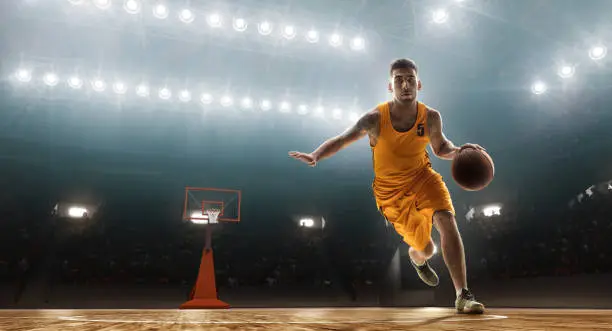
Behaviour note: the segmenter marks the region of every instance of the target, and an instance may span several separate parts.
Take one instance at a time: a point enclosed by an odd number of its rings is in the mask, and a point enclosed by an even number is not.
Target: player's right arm
[[[364,114],[357,122],[342,133],[341,134],[327,140],[323,143],[314,151],[310,153],[304,153],[295,151],[289,152],[289,156],[299,160],[311,166],[315,166],[317,162],[326,158],[330,157],[345,147],[367,135],[374,139],[378,138],[379,128],[379,119],[380,117],[378,109],[375,109]]]

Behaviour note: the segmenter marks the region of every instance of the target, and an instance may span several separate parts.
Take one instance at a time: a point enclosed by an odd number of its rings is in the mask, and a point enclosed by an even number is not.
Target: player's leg
[[[423,282],[430,286],[437,286],[439,282],[439,277],[427,262],[434,252],[435,248],[434,244],[431,238],[432,225],[431,218],[427,219],[420,213],[416,210],[414,196],[413,194],[402,194],[395,194],[393,199],[383,200],[377,198],[377,204],[381,213],[394,227],[398,234],[402,236],[405,242],[410,246],[409,251],[411,262]]]
[[[443,257],[453,281],[454,287],[457,293],[461,292],[461,290],[467,288],[466,271],[465,256],[463,243],[453,213],[448,210],[438,210],[433,213],[433,223],[440,234],[441,248]]]
[[[398,231],[403,237],[405,242],[410,246],[409,251],[410,260],[420,279],[429,286],[437,286],[439,283],[439,277],[431,267],[428,261],[433,255],[435,250],[435,246],[431,238],[432,224],[431,218],[427,218],[417,209],[414,203],[410,206],[406,206],[401,215],[401,219],[404,225],[402,231]]]
[[[454,214],[454,208],[447,188],[440,175],[435,172],[424,184],[416,197],[418,206],[421,213],[432,221],[434,225],[440,234],[441,244],[441,249],[445,263],[449,271],[457,294],[456,307],[459,312],[480,313],[484,312],[484,306],[475,300],[468,288],[467,283],[465,257],[463,243],[457,225]]]
[[[412,264],[421,280],[428,285],[433,287],[439,285],[439,278],[435,271],[430,266],[428,261],[433,255],[435,251],[435,246],[433,242],[430,238],[428,243],[423,250],[419,250],[412,246],[410,246],[409,251],[409,256]],[[410,245],[410,241],[405,239],[408,244]]]
[[[467,286],[466,268],[464,248],[461,236],[458,229],[453,213],[447,210],[438,210],[433,215],[434,225],[440,234],[442,253],[453,282],[456,292],[455,308],[462,313],[474,313],[479,314],[484,312],[484,305],[477,301]]]
[[[408,252],[410,257],[413,262],[419,265],[423,264],[433,256],[435,250],[435,246],[433,240],[430,239],[430,240],[427,246],[421,251],[417,250],[413,247],[410,247]]]

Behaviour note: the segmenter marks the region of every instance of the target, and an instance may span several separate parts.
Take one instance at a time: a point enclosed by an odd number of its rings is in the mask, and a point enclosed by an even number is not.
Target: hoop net
[[[208,219],[208,224],[214,224],[218,223],[218,216],[220,215],[221,211],[221,209],[215,208],[212,208],[205,210],[206,215],[207,213]]]

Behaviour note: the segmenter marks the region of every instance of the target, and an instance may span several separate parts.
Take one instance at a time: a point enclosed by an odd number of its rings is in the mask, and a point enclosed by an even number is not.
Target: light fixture
[[[126,0],[124,3],[124,9],[127,13],[132,14],[136,14],[140,12],[141,8],[141,3],[137,0]]]
[[[283,28],[283,37],[289,40],[294,38],[296,35],[296,31],[295,27],[291,25],[288,25]]]
[[[92,89],[97,92],[102,92],[106,90],[106,84],[102,79],[96,78],[98,79],[94,79],[91,84],[92,85]]]
[[[32,72],[26,69],[18,69],[16,73],[15,74],[16,79],[21,82],[25,83],[30,82],[32,78]]]
[[[207,93],[203,93],[200,98],[200,102],[205,105],[208,105],[212,103],[213,102],[213,98],[211,94]]]
[[[449,16],[448,12],[444,9],[436,9],[432,14],[432,21],[437,24],[442,24],[448,21]]]
[[[329,42],[331,46],[336,47],[340,46],[341,45],[343,40],[341,35],[336,33],[333,33],[329,38]]]
[[[72,88],[74,89],[78,89],[82,88],[83,84],[83,80],[77,76],[71,76],[67,81],[68,85]]]
[[[607,48],[603,45],[597,45],[592,47],[589,51],[589,57],[594,60],[599,60],[604,59],[607,54]]]
[[[165,100],[169,100],[172,96],[172,92],[166,87],[162,88],[161,88],[158,93],[160,99]]]
[[[165,5],[161,4],[158,4],[154,6],[153,10],[153,14],[156,18],[161,19],[166,19],[169,15],[169,11],[167,7]]]
[[[235,18],[233,21],[233,27],[236,31],[241,32],[245,31],[247,29],[248,25],[245,19],[241,18]]]
[[[532,93],[538,95],[545,93],[547,91],[547,87],[545,83],[541,81],[537,81],[533,83],[531,89]]]
[[[57,85],[59,81],[58,75],[52,72],[49,72],[44,75],[43,80],[45,84],[51,87],[53,87]]]
[[[306,34],[306,40],[311,43],[316,43],[318,42],[320,38],[319,36],[319,32],[313,29],[310,29]]]
[[[185,23],[190,23],[194,21],[195,17],[192,11],[188,9],[184,9],[180,12],[179,17],[179,19]]]
[[[111,7],[111,0],[93,0],[94,5],[100,9],[105,10]]]
[[[267,21],[264,21],[258,24],[258,32],[262,35],[269,35],[272,31],[273,28],[271,23]]]

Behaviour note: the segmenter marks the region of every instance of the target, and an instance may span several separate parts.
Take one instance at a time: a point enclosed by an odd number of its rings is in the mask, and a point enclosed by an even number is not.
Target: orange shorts
[[[433,214],[438,211],[450,211],[454,216],[454,209],[448,189],[441,176],[431,168],[426,168],[406,185],[392,185],[387,184],[383,186],[375,182],[373,186],[377,206],[386,219],[390,222],[408,245],[419,251],[424,250],[430,241],[433,222]]]

